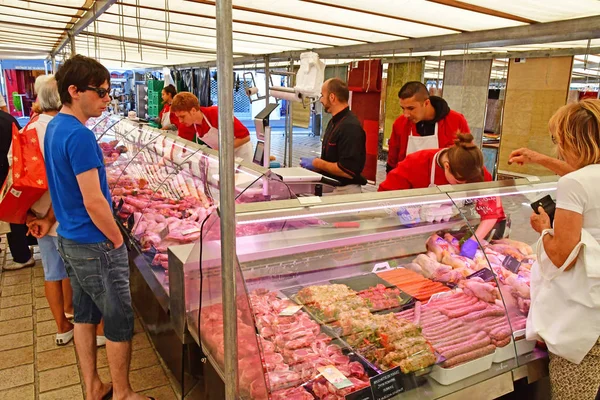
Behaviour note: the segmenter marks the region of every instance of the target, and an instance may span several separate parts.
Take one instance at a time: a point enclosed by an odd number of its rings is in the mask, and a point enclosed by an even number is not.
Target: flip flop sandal
[[[66,345],[73,339],[74,333],[74,329],[64,333],[57,333],[55,337],[55,342],[57,346],[62,346]]]

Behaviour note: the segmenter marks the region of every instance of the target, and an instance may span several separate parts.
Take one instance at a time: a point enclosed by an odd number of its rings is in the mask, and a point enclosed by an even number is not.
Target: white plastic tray
[[[511,339],[511,342],[507,345],[501,348],[497,348],[494,354],[493,363],[500,363],[515,357],[515,352],[514,339]],[[526,354],[532,352],[535,347],[536,343],[535,341],[529,341],[525,339],[520,340],[516,341],[516,345],[517,355],[521,355]],[[520,330],[513,333],[513,337],[520,337],[525,335],[525,330]]]
[[[449,385],[469,377],[488,370],[491,368],[495,353],[493,353],[472,361],[450,368],[443,368],[438,365],[434,366],[430,375],[434,379],[439,383],[443,385]]]

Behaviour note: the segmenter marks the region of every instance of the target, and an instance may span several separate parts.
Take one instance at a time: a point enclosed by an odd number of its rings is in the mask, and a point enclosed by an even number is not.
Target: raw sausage
[[[471,306],[463,308],[453,311],[449,311],[446,315],[451,318],[458,318],[477,311],[481,311],[487,308],[487,304],[484,302],[480,302]]]
[[[490,345],[474,350],[470,352],[459,355],[446,360],[443,364],[443,368],[448,368],[470,361],[483,357],[490,354],[494,352],[496,347],[490,344]]]
[[[490,345],[491,341],[489,337],[485,336],[484,338],[474,341],[469,342],[462,346],[457,347],[449,350],[443,351],[440,350],[440,353],[447,359],[458,356],[458,355],[466,353]]]

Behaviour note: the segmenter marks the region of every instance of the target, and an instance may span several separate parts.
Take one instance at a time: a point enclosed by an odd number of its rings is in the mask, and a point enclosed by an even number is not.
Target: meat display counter
[[[219,194],[218,153],[207,147],[199,145],[141,123],[113,115],[105,115],[88,122],[87,126],[94,132],[104,155],[107,177],[112,197],[114,215],[124,235],[129,252],[131,271],[130,283],[133,301],[140,316],[145,323],[155,346],[179,382],[183,384],[182,360],[186,358],[181,347],[186,344],[173,331],[171,317],[167,250],[198,242],[203,227],[207,237],[218,238],[218,232],[211,232],[206,224],[210,215],[216,212]],[[235,164],[236,203],[255,202],[295,198],[294,194],[279,178],[260,166],[240,161]]]
[[[239,398],[256,399],[438,399],[457,392],[485,391],[473,398],[495,398],[512,391],[514,379],[534,364],[545,364],[546,352],[524,337],[529,301],[529,271],[536,258],[531,247],[539,237],[529,226],[531,203],[556,190],[556,178],[537,182],[522,180],[389,192],[278,201],[240,205],[236,211],[237,253],[236,264],[238,381]],[[171,286],[181,295],[186,318],[182,323],[223,378],[224,332],[232,323],[222,318],[219,218],[215,212],[209,216],[201,234],[202,240],[180,252],[173,250],[168,257]],[[480,218],[475,210],[492,202],[503,206],[506,217],[504,238],[480,244],[473,260],[458,255],[461,242],[472,236]]]
[[[106,115],[100,118],[89,121],[88,126],[96,135],[103,152],[115,214],[128,238],[129,245],[136,250],[137,256],[133,259],[164,307],[168,308],[167,248],[198,241],[200,237],[200,228],[204,220],[215,210],[219,195],[218,153],[205,146],[199,145],[167,133],[119,116]],[[267,170],[253,164],[237,163],[236,168],[237,203],[281,199],[295,198],[289,189]]]

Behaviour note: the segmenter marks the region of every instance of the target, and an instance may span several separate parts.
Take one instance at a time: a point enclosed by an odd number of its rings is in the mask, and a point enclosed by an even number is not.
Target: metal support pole
[[[219,156],[220,202],[219,207],[221,238],[222,292],[224,326],[224,364],[225,390],[226,400],[233,400],[237,399],[238,369],[237,336],[236,277],[235,263],[236,253],[235,221],[234,172],[233,95],[233,62],[232,39],[232,0],[217,0],[216,5],[217,37],[217,57],[219,124]]]
[[[265,64],[265,90],[266,102],[265,106],[266,106],[271,103],[270,102],[269,96],[270,80],[270,74],[271,76],[270,69],[270,60],[269,56],[265,56],[264,60]]]
[[[288,128],[286,133],[287,135],[287,143],[288,147],[287,156],[288,157],[287,164],[288,167],[292,167],[292,163],[293,157],[292,158],[293,132],[293,107],[292,102],[288,101]],[[295,85],[295,81],[294,68],[293,69],[294,63],[293,58],[290,58],[289,71],[292,75],[288,77],[289,81],[289,85],[292,89]]]
[[[54,55],[52,56],[51,57],[51,68],[52,74],[55,74],[56,72],[56,59]]]
[[[71,57],[75,56],[77,53],[76,54],[76,49],[75,36],[71,33],[68,34],[71,50]]]

